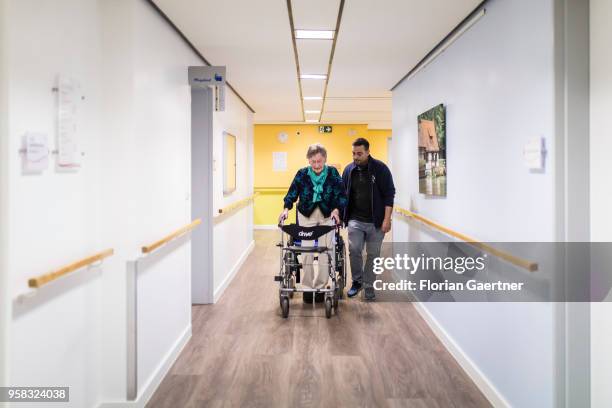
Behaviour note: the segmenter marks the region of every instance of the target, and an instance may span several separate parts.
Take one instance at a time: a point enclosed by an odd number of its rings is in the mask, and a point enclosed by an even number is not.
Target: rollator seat
[[[310,253],[321,253],[325,252],[329,249],[328,248],[324,246],[320,247],[309,247],[293,246],[289,246],[291,247],[286,247],[282,249],[284,250],[293,252]]]
[[[289,235],[295,240],[305,240],[309,241],[316,240],[322,236],[332,231],[337,227],[334,226],[322,225],[310,227],[305,227],[294,224],[290,224],[288,225],[281,225],[280,227],[283,231]]]

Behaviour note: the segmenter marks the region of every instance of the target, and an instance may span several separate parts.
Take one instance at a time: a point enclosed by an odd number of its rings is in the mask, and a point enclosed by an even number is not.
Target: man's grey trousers
[[[382,243],[385,235],[380,228],[376,228],[373,223],[367,223],[354,220],[349,220],[348,225],[349,255],[351,266],[352,281],[362,283],[364,287],[371,287],[374,281],[373,264],[375,258],[379,257]],[[363,254],[364,246],[366,251],[366,259],[364,267]]]

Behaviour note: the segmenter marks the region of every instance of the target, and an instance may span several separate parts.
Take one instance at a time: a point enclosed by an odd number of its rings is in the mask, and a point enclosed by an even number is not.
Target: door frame
[[[590,1],[554,0],[554,11],[555,110],[555,176],[556,206],[555,223],[557,227],[554,239],[558,242],[590,242],[590,171],[589,128],[590,124],[589,87],[589,19]],[[555,383],[554,407],[590,406],[591,397],[591,349],[590,302],[558,302],[553,304],[555,341],[554,345]],[[576,270],[574,253],[571,258],[566,252],[562,272],[566,279],[562,286],[566,292],[573,283],[571,272]],[[589,261],[589,253],[580,253],[580,258]]]
[[[191,288],[192,304],[206,304],[213,303],[214,298],[213,217],[213,91],[208,87],[191,86],[191,209],[192,219],[201,218],[202,224],[192,232],[191,251]]]

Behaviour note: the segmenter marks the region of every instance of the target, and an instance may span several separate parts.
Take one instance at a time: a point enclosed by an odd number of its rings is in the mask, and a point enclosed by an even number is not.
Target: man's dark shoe
[[[374,301],[376,297],[375,295],[375,291],[373,287],[366,287],[364,291],[364,296],[365,300],[370,301]]]
[[[362,288],[362,284],[358,282],[353,282],[353,283],[347,294],[348,297],[352,297],[356,296],[361,289]]]
[[[320,303],[324,302],[325,294],[326,293],[315,293],[315,303]]]
[[[306,303],[311,304],[313,301],[313,292],[303,292],[303,302]]]

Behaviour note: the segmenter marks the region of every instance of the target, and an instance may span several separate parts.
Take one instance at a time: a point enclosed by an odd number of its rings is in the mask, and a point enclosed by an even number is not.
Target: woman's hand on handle
[[[289,211],[286,207],[281,213],[279,216],[278,221],[279,224],[282,224],[284,220],[286,220],[288,217],[288,211]]]
[[[340,217],[338,209],[334,209],[331,214],[331,218],[333,219],[335,224],[337,225],[341,225]]]

